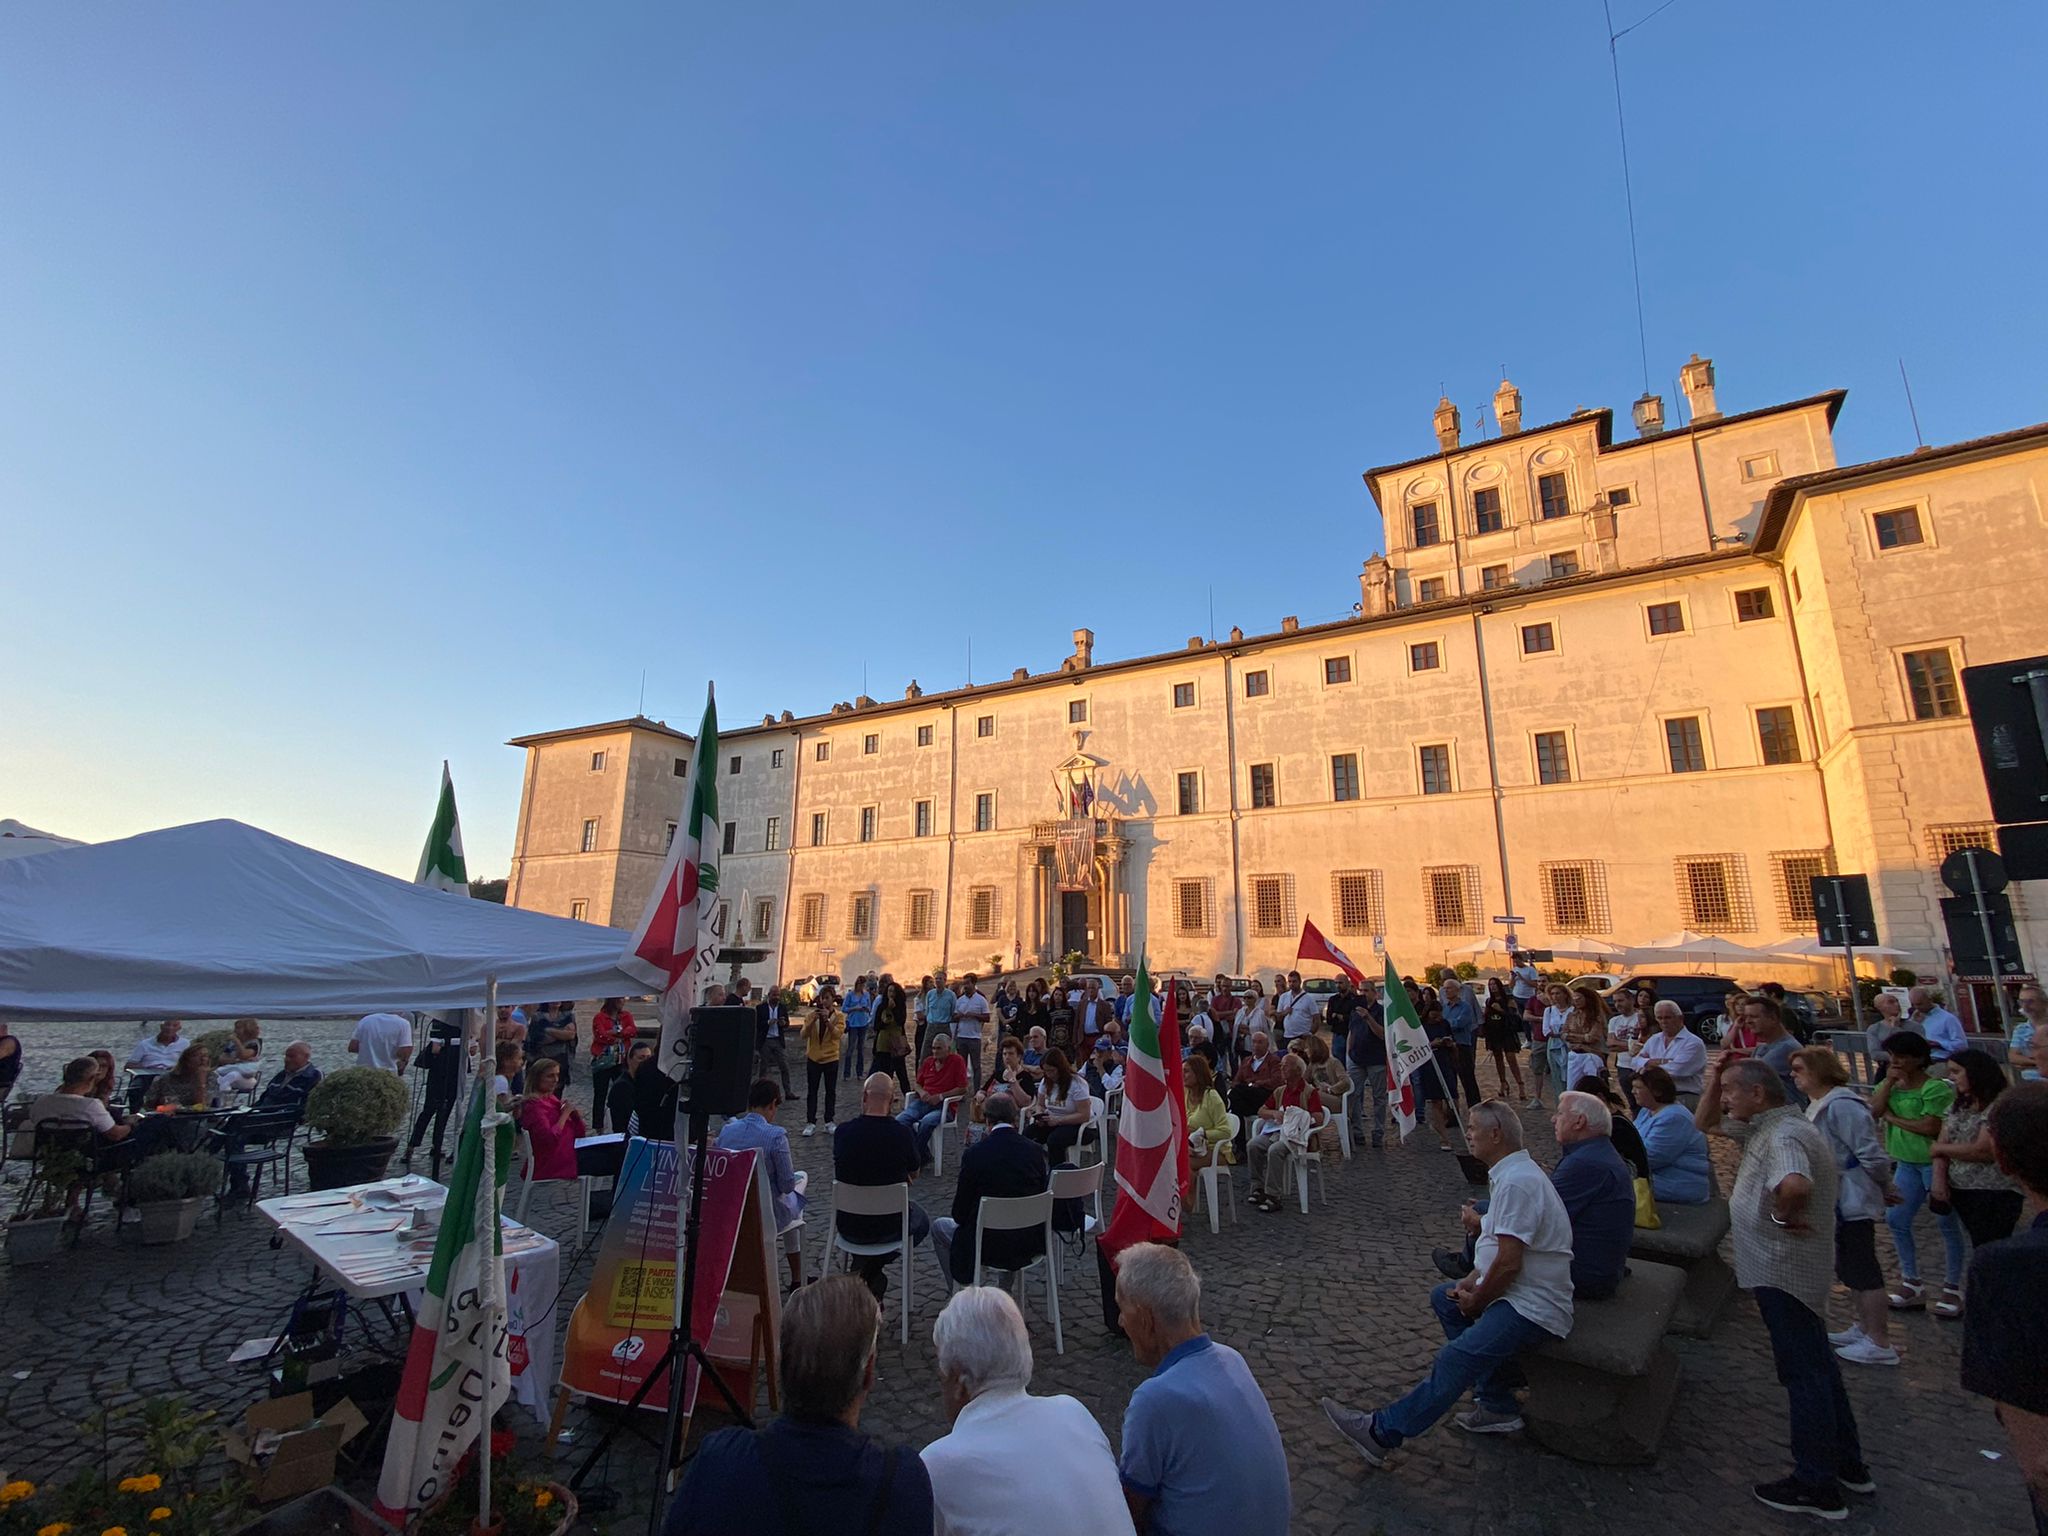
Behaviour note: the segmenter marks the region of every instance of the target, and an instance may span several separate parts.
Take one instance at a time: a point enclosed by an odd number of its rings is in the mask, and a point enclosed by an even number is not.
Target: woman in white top
[[[1092,1097],[1085,1079],[1074,1071],[1063,1053],[1056,1048],[1047,1052],[1041,1065],[1041,1078],[1037,1094],[1026,1116],[1025,1133],[1045,1147],[1048,1160],[1056,1165],[1075,1144],[1092,1117]]]
[[[1261,983],[1254,978],[1250,982],[1250,996],[1242,1002],[1235,1019],[1236,1036],[1234,1054],[1240,1055],[1249,1054],[1251,1036],[1256,1032],[1263,1031],[1270,1036],[1277,1036],[1270,1004],[1266,997]]]
[[[1561,984],[1553,984],[1548,990],[1549,1005],[1544,1009],[1541,1028],[1542,1034],[1538,1049],[1548,1077],[1560,1095],[1569,1089],[1567,1078],[1567,1051],[1564,1040],[1564,1028],[1571,1011],[1569,990]],[[1535,1095],[1538,1105],[1542,1102],[1543,1079],[1539,1074]]]

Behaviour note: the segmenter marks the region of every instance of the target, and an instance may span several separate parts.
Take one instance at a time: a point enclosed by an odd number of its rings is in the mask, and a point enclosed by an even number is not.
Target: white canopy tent
[[[37,829],[12,818],[0,818],[0,860],[83,845],[77,841]]]
[[[481,1007],[491,978],[508,1001],[640,994],[646,987],[616,966],[628,937],[618,930],[506,907],[412,884],[229,820],[218,820],[0,862],[0,1012],[40,1019],[290,1018]]]

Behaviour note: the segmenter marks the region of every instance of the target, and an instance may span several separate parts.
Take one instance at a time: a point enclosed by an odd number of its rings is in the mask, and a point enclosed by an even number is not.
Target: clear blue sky
[[[8,6],[0,15],[0,523],[10,581],[0,637],[0,813],[92,840],[226,814],[409,876],[445,757],[452,759],[475,873],[507,867],[521,765],[506,736],[633,712],[693,723],[712,675],[729,722],[851,698],[962,683],[970,632],[977,677],[1055,665],[1082,624],[1107,658],[1175,646],[1215,622],[1255,630],[1343,614],[1379,532],[1359,471],[1425,450],[1440,382],[1472,417],[1507,365],[1536,421],[1642,390],[1605,32],[1598,0],[1487,4],[789,3],[724,5]],[[1622,41],[1655,388],[1695,349],[1716,357],[1728,410],[1846,385],[1845,461],[1913,446],[1895,359],[1907,358],[1929,440],[1961,438],[2048,418],[2047,205],[2037,173],[2042,8],[1681,0]],[[1625,26],[1657,0],[1615,0]]]

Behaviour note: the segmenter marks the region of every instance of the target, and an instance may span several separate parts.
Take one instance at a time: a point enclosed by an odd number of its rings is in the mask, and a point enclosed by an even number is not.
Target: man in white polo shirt
[[[191,1042],[181,1037],[182,1021],[175,1019],[165,1019],[155,1034],[138,1040],[127,1058],[126,1066],[133,1071],[154,1074],[169,1071],[177,1062]]]
[[[349,1052],[358,1056],[360,1065],[391,1071],[403,1076],[413,1051],[413,1028],[410,1020],[397,1013],[379,1012],[364,1016],[359,1022],[347,1047]]]
[[[1372,1414],[1348,1408],[1325,1396],[1320,1404],[1336,1430],[1376,1469],[1408,1438],[1424,1433],[1471,1388],[1477,1406],[1454,1420],[1459,1428],[1473,1434],[1504,1434],[1521,1430],[1523,1421],[1514,1391],[1521,1381],[1514,1357],[1547,1337],[1565,1338],[1572,1330],[1572,1230],[1569,1215],[1550,1178],[1523,1150],[1521,1124],[1510,1106],[1496,1098],[1471,1109],[1466,1117],[1473,1153],[1489,1167],[1488,1209],[1481,1218],[1472,1274],[1436,1288],[1431,1300],[1447,1338],[1428,1377],[1402,1399]]]

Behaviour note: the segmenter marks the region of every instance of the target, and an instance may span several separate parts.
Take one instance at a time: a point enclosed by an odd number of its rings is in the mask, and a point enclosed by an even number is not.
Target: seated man
[[[852,1529],[888,1536],[930,1536],[934,1529],[932,1486],[921,1458],[907,1449],[884,1447],[857,1429],[863,1407],[874,1386],[880,1315],[872,1295],[858,1278],[840,1274],[802,1288],[783,1306],[779,1335],[782,1415],[759,1430],[731,1426],[705,1438],[667,1509],[662,1536],[761,1536],[768,1531],[827,1532]]]
[[[1107,1037],[1098,1037],[1095,1051],[1084,1072],[1091,1096],[1106,1100],[1109,1094],[1122,1089],[1124,1078],[1123,1060]]]
[[[256,1107],[260,1109],[300,1108],[322,1077],[322,1073],[311,1065],[312,1048],[309,1042],[298,1040],[285,1047],[283,1067],[273,1075],[259,1097]]]
[[[1471,1388],[1476,1408],[1457,1417],[1457,1427],[1474,1434],[1512,1433],[1524,1427],[1514,1389],[1521,1384],[1515,1356],[1546,1337],[1567,1338],[1572,1327],[1572,1227],[1559,1191],[1522,1147],[1522,1129],[1512,1108],[1494,1099],[1475,1107],[1466,1118],[1472,1151],[1489,1169],[1489,1207],[1480,1219],[1473,1274],[1432,1291],[1432,1304],[1447,1338],[1428,1377],[1400,1400],[1371,1414],[1348,1408],[1325,1396],[1320,1404],[1336,1430],[1376,1469],[1408,1438],[1424,1433]]]
[[[983,1536],[1041,1536],[1051,1531],[1130,1536],[1133,1528],[1107,1438],[1087,1408],[1071,1396],[1034,1397],[1027,1391],[1033,1367],[1030,1337],[1015,1300],[996,1287],[969,1287],[953,1295],[932,1330],[943,1399],[951,1429],[924,1449],[923,1461],[931,1480],[938,1532],[973,1532]]]
[[[976,1230],[982,1196],[1013,1197],[1038,1194],[1050,1187],[1050,1169],[1044,1149],[1018,1132],[1018,1106],[1005,1094],[992,1094],[983,1107],[988,1134],[962,1154],[951,1216],[935,1219],[931,1229],[933,1247],[943,1269],[960,1285],[978,1284],[975,1269]],[[995,1270],[1015,1270],[1029,1264],[1044,1253],[1044,1228],[993,1233],[982,1245],[984,1264]]]
[[[16,1133],[10,1155],[25,1159],[33,1153],[35,1128],[51,1121],[66,1128],[82,1126],[94,1131],[102,1142],[116,1143],[127,1139],[133,1130],[132,1122],[116,1123],[104,1102],[92,1090],[99,1077],[99,1064],[90,1056],[79,1056],[66,1063],[58,1090],[34,1098]]]
[[[1245,1142],[1259,1109],[1282,1083],[1282,1056],[1272,1049],[1271,1037],[1265,1030],[1257,1030],[1250,1036],[1248,1053],[1239,1061],[1233,1084],[1228,1095],[1229,1109],[1240,1118],[1239,1153],[1243,1154]]]
[[[1212,1340],[1201,1326],[1199,1277],[1179,1249],[1145,1242],[1124,1250],[1116,1260],[1115,1297],[1121,1328],[1131,1341],[1135,1358],[1153,1373],[1134,1390],[1123,1422],[1120,1473],[1133,1522],[1139,1531],[1154,1530],[1181,1536],[1283,1536],[1291,1522],[1291,1488],[1285,1450],[1270,1408],[1241,1354]]]
[[[931,1138],[945,1118],[948,1105],[953,1105],[955,1115],[968,1087],[967,1063],[953,1048],[951,1037],[943,1032],[931,1036],[929,1053],[917,1069],[917,1087],[907,1095],[905,1108],[897,1117],[898,1121],[914,1131],[920,1163],[929,1160]]]
[[[755,1081],[749,1092],[747,1113],[727,1120],[719,1132],[718,1145],[725,1150],[755,1150],[762,1156],[776,1208],[778,1229],[790,1271],[790,1290],[802,1285],[802,1219],[805,1201],[806,1176],[794,1170],[787,1131],[772,1122],[782,1102],[782,1090],[772,1079],[764,1078]]]
[[[862,1082],[861,1114],[838,1125],[833,1135],[833,1166],[835,1182],[853,1186],[885,1186],[916,1181],[921,1167],[913,1132],[889,1114],[896,1086],[893,1075],[877,1071]],[[893,1216],[835,1213],[837,1231],[847,1241],[867,1245],[901,1239],[901,1222]],[[879,1304],[886,1295],[886,1266],[894,1254],[855,1256],[854,1271],[866,1281]],[[931,1227],[926,1213],[914,1200],[908,1209],[912,1245],[922,1241]]]

